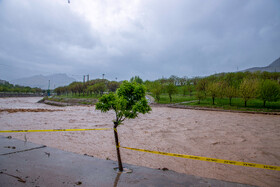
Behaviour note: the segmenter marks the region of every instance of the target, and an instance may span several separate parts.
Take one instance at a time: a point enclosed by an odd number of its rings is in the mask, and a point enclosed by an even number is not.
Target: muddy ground
[[[161,107],[153,107],[151,114],[141,115],[137,119],[124,121],[126,122],[118,128],[121,146],[126,146],[151,150],[233,160],[272,165],[280,165],[280,115],[248,114],[224,112],[177,109]],[[112,127],[114,112],[104,113],[94,110],[94,107],[80,106],[57,107],[36,103],[40,98],[0,98],[0,130],[78,128]],[[280,186],[280,171],[275,171],[214,163],[185,159],[121,149],[122,160],[126,163],[155,168],[167,168],[182,173],[240,183],[262,186]],[[12,133],[0,134],[45,145],[77,153],[91,155],[99,158],[116,160],[113,131],[54,132]],[[19,112],[13,113],[5,112],[4,109],[15,109]],[[28,112],[20,112],[20,109],[33,109]],[[45,109],[40,112],[35,112],[35,109]]]

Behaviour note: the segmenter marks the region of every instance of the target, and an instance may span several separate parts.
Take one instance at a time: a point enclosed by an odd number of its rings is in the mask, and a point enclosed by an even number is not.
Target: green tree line
[[[66,95],[70,94],[79,96],[83,95],[101,95],[105,92],[114,92],[119,88],[120,84],[119,82],[113,81],[109,81],[105,79],[94,79],[96,80],[91,80],[87,82],[73,82],[67,86],[59,87],[55,88],[54,91],[58,95]]]
[[[181,78],[173,75],[168,78],[164,78],[153,81],[145,81],[144,83],[147,87],[149,92],[154,96],[156,101],[159,102],[163,94],[167,94],[169,98],[169,102],[172,102],[172,99],[175,94],[181,94],[186,97],[187,93],[191,96],[195,96],[199,103],[203,100],[207,98],[211,98],[211,102],[214,106],[217,98],[228,98],[229,105],[232,105],[232,98],[240,98],[244,101],[244,105],[246,108],[248,100],[255,99],[259,99],[263,101],[263,106],[265,107],[267,102],[277,102],[280,98],[280,73],[276,72],[271,73],[267,72],[237,72],[235,73],[225,73],[217,74],[206,77],[197,77],[191,78],[183,77]]]
[[[41,89],[39,88],[33,88],[26,86],[24,86],[14,85],[7,82],[3,83],[5,84],[0,84],[0,92],[18,93],[42,93],[45,92]]]

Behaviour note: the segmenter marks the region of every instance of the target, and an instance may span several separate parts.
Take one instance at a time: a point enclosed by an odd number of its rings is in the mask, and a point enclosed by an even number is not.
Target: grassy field
[[[74,98],[79,99],[77,98],[92,99],[97,99],[101,97],[101,95],[96,95],[94,94],[90,95],[84,94],[86,95],[80,94],[80,97],[77,93],[77,95],[67,94],[69,95],[59,95],[59,96],[57,95],[54,97],[59,98]]]
[[[222,108],[228,110],[236,110],[255,111],[259,111],[257,110],[266,111],[280,111],[280,101],[276,102],[266,102],[266,107],[263,107],[263,101],[259,99],[250,99],[247,103],[247,107],[245,107],[244,100],[240,98],[233,98],[232,101],[231,105],[229,105],[229,99],[227,98],[215,98],[215,103],[213,106],[212,102],[212,98],[210,97],[205,98],[205,99],[200,101],[199,105],[198,100],[195,96],[184,96],[181,94],[176,94],[172,96],[172,102],[170,103],[182,103],[182,105],[195,106],[203,107],[218,108]],[[168,94],[162,94],[159,103],[162,104],[169,104],[170,102]],[[195,102],[183,103],[181,102],[186,102],[188,101],[193,101]]]
[[[229,99],[225,98],[216,98],[215,101],[215,105],[212,104],[212,100],[211,98],[207,98],[203,100],[202,99],[199,105],[198,102],[188,103],[183,105],[195,106],[208,107],[214,108],[213,107],[217,108],[221,108],[229,110],[250,110],[254,111],[258,110],[267,111],[280,111],[280,101],[276,102],[268,102],[266,103],[266,107],[263,107],[263,101],[258,99],[252,99],[247,102],[247,107],[245,107],[244,102],[244,100],[240,98],[234,98],[232,99],[232,103],[233,104],[229,105]]]
[[[172,103],[179,103],[189,101],[196,100],[196,99],[193,95],[192,97],[188,96],[184,96],[181,94],[174,94],[176,95],[172,95]],[[159,103],[162,104],[166,104],[170,103],[170,100],[168,94],[161,94]]]

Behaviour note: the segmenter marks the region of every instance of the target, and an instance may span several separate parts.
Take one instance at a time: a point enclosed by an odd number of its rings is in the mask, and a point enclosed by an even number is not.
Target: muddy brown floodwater
[[[141,115],[137,119],[125,121],[118,129],[121,145],[131,147],[159,151],[240,161],[280,166],[280,115],[248,114],[224,112],[166,108],[162,107],[153,107],[151,114]],[[44,129],[113,127],[114,112],[104,113],[95,110],[93,106],[80,106],[58,107],[36,103],[40,98],[0,98],[0,130],[30,129]],[[280,186],[280,172],[276,171],[215,163],[166,156],[121,149],[122,160],[126,163],[153,168],[167,168],[182,173],[204,177],[261,186]],[[113,131],[109,130],[106,131],[53,132],[13,133],[0,134],[24,140],[77,153],[91,155],[98,158],[116,160]],[[33,109],[22,112],[18,110],[14,113],[5,112],[4,109]],[[39,112],[35,109],[47,109]]]

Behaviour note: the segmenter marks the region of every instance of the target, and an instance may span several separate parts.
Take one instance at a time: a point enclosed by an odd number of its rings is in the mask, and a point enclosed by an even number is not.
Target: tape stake
[[[241,166],[258,168],[263,169],[273,170],[280,171],[280,166],[276,166],[260,164],[244,162],[237,161],[227,160],[212,158],[204,157],[189,155],[180,154],[170,153],[155,151],[148,150],[135,148],[125,147],[119,146],[122,148],[137,151],[150,153],[162,155],[176,157],[191,159],[195,160],[199,160],[203,161],[219,163],[233,165],[237,165]]]
[[[35,130],[4,130],[0,131],[0,133],[11,133],[26,132],[50,132],[65,131],[86,131],[101,130],[108,130],[111,128],[96,128],[92,129],[51,129]]]

